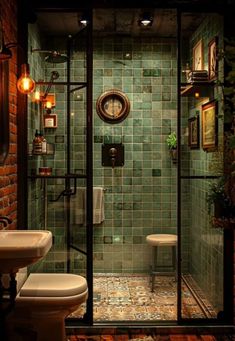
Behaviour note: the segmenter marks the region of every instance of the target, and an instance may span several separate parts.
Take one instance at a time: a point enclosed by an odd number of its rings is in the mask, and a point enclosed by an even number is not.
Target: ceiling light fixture
[[[84,18],[80,20],[80,23],[85,26],[87,26],[88,22],[88,20]]]
[[[152,26],[153,20],[153,18],[150,13],[146,12],[144,12],[138,22],[140,26],[142,26],[147,27]]]
[[[83,13],[81,16],[80,20],[79,21],[81,25],[86,26],[87,26],[90,20],[89,19],[89,15],[87,13]]]

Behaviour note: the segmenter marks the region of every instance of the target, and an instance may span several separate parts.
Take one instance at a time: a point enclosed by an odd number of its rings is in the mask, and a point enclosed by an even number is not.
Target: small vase
[[[170,150],[170,156],[171,154],[172,161],[174,164],[177,163],[177,148],[173,149]]]

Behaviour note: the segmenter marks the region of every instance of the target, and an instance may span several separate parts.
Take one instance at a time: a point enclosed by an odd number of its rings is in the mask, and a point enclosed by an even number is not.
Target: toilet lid
[[[29,297],[63,297],[77,295],[82,293],[87,290],[87,283],[85,278],[81,276],[72,274],[59,274],[51,273],[39,274],[33,273],[35,274],[30,274],[28,278],[22,287],[20,291],[20,296]]]

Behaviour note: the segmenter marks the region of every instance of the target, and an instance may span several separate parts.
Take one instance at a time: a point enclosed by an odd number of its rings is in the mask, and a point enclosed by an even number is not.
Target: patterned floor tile
[[[158,276],[155,280],[155,285],[154,292],[151,292],[149,279],[149,275],[108,275],[100,274],[94,276],[94,321],[142,321],[165,320],[176,320],[177,316],[177,285],[173,277],[167,276]],[[205,313],[198,304],[191,293],[185,285],[183,287],[183,315],[188,318],[206,318]],[[69,316],[71,317],[80,317],[85,311],[85,307],[83,306]]]

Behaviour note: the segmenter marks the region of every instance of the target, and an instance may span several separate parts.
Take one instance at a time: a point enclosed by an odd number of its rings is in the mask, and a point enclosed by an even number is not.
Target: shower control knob
[[[109,149],[109,153],[110,157],[115,158],[117,154],[117,149],[113,147],[114,148],[111,148]]]

